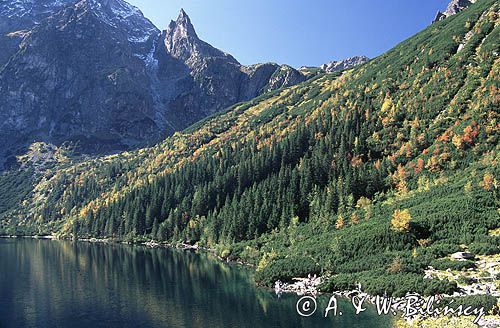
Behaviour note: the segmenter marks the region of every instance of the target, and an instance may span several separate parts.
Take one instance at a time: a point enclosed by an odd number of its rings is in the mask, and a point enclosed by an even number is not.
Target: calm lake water
[[[319,312],[327,306],[328,297],[321,297],[318,302],[318,310],[312,317],[300,317],[296,311],[297,296],[287,295],[278,299],[274,292],[254,287],[251,270],[234,265],[227,265],[206,254],[196,254],[166,249],[150,249],[138,246],[108,245],[59,241],[21,239],[0,239],[0,327],[210,327],[390,327],[390,318],[377,316],[373,308],[356,317],[349,301],[338,302],[343,316],[324,318]]]

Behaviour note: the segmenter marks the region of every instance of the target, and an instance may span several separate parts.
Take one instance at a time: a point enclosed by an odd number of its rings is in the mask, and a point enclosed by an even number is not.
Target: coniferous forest
[[[498,254],[500,249],[499,216],[499,143],[500,117],[499,3],[493,0],[483,0],[457,15],[436,23],[384,54],[363,65],[341,73],[321,74],[295,86],[274,91],[247,102],[235,105],[169,137],[154,147],[102,157],[82,159],[63,147],[57,150],[54,162],[41,169],[28,161],[19,169],[0,174],[0,202],[0,227],[2,234],[35,235],[53,234],[69,238],[110,238],[127,241],[156,241],[197,245],[213,249],[222,258],[242,261],[255,266],[257,283],[264,285],[312,274],[329,277],[321,288],[326,291],[351,289],[359,281],[368,293],[401,296],[410,291],[424,294],[453,293],[458,284],[446,280],[423,279],[426,267],[462,270],[473,267],[475,263],[449,261],[447,255],[466,249],[478,255]],[[44,144],[32,145],[43,153]]]

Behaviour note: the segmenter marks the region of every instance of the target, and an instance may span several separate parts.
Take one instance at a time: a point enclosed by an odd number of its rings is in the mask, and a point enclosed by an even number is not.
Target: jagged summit
[[[199,39],[192,23],[189,17],[185,11],[182,8],[176,21],[171,21],[167,29],[163,32],[165,48],[170,55],[185,62],[188,66],[193,67],[200,64],[200,60],[208,58],[222,58],[235,64],[239,65],[238,61],[228,54]]]
[[[183,8],[181,8],[179,13],[178,20],[178,21],[181,20],[185,20],[190,21],[190,18],[189,17]]]
[[[452,0],[448,5],[446,10],[444,12],[438,11],[433,21],[433,23],[447,18],[458,13],[467,8],[471,5],[477,1],[478,0]]]
[[[363,64],[369,61],[369,58],[365,56],[354,56],[338,61],[332,61],[328,63],[321,65],[321,69],[328,73],[352,68],[359,65]]]
[[[176,37],[182,37],[186,38],[188,37],[198,39],[198,37],[193,25],[189,17],[185,11],[181,9],[176,21],[171,21],[166,31],[168,35],[172,33],[172,34],[177,33]]]
[[[444,13],[445,15],[450,16],[455,14],[467,8],[472,4],[476,2],[475,0],[452,0],[449,4],[445,12]]]
[[[31,21],[37,24],[42,19],[46,17],[55,11],[69,4],[76,2],[78,0],[8,0],[10,1],[2,0],[0,3],[0,16],[4,19],[23,18],[27,21]]]
[[[123,0],[81,0],[72,5],[68,6],[57,12],[48,18],[49,22],[41,25],[54,26],[59,26],[58,29],[63,30],[73,26],[78,22],[92,30],[107,29],[111,39],[116,39],[120,34],[120,38],[125,38],[131,46],[134,55],[144,59],[152,44],[153,40],[157,38],[160,32],[150,20],[146,18],[140,10],[136,7]]]

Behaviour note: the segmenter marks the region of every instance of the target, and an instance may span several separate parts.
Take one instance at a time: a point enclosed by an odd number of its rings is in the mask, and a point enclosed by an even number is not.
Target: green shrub
[[[356,279],[357,281],[356,275],[352,274],[347,274],[343,273],[334,276],[320,286],[320,291],[327,291],[331,292],[336,291],[343,291],[352,290],[356,288]]]
[[[428,279],[424,279],[422,275],[410,273],[402,273],[390,274],[380,271],[371,272],[365,272],[357,274],[341,274],[334,276],[321,286],[321,290],[327,292],[340,291],[354,289],[357,282],[361,283],[362,290],[371,295],[385,295],[397,297],[405,296],[408,292],[417,293],[424,295],[451,294],[458,289],[455,282],[450,282],[446,280]]]
[[[457,279],[457,283],[464,285],[470,285],[476,282],[476,279],[468,277],[464,277],[462,276]]]
[[[500,248],[499,246],[488,243],[472,243],[469,247],[469,251],[475,254],[482,255],[492,255],[499,254],[500,252]]]
[[[497,304],[497,298],[491,295],[467,295],[469,296],[454,297],[450,299],[453,300],[451,307],[456,308],[461,305],[465,308],[466,307],[479,308],[483,307],[486,313],[492,310]],[[439,303],[438,307],[443,307],[450,303],[446,301]]]
[[[430,265],[434,268],[438,270],[445,270],[449,269],[459,271],[471,268],[475,268],[476,266],[474,262],[469,260],[461,261],[455,261],[447,259],[436,259],[438,260],[433,260]]]
[[[291,282],[294,277],[304,277],[310,274],[321,274],[321,267],[312,259],[308,257],[296,256],[290,256],[288,257],[274,260],[261,270],[257,272],[255,278],[257,283],[261,285],[271,286],[275,281],[280,280],[287,282]]]

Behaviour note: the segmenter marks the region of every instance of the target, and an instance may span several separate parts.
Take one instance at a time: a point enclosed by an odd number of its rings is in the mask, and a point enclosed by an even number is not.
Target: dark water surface
[[[345,301],[338,303],[343,316],[324,318],[321,313],[327,305],[328,297],[319,298],[317,311],[312,317],[300,317],[296,311],[296,303],[299,297],[288,295],[278,299],[274,292],[254,287],[251,270],[238,266],[225,264],[205,254],[196,254],[166,249],[150,249],[138,246],[90,244],[60,241],[21,239],[0,239],[0,327],[253,327],[390,327],[390,318],[377,316],[373,308],[355,317],[351,304]]]

